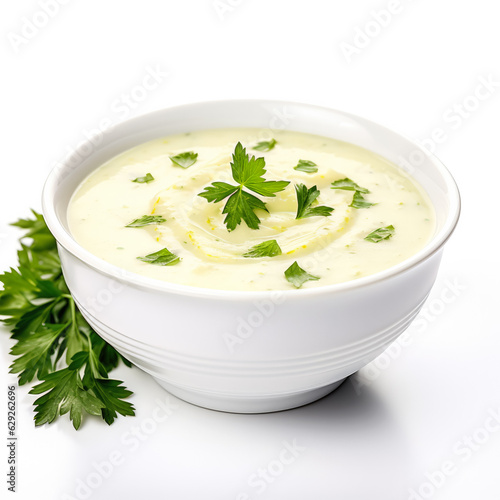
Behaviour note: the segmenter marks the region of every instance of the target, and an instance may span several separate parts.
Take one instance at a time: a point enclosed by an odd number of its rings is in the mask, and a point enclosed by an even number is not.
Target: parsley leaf
[[[14,225],[24,230],[18,255],[19,267],[0,274],[0,282],[4,284],[0,294],[0,315],[5,317],[1,320],[11,328],[11,336],[16,342],[10,351],[15,358],[10,367],[10,372],[18,374],[20,386],[36,378],[41,382],[31,390],[31,394],[42,394],[35,402],[35,425],[53,422],[59,416],[69,412],[74,428],[78,429],[82,422],[84,413],[100,416],[110,424],[118,414],[133,415],[134,411],[132,404],[120,399],[130,396],[130,391],[122,391],[118,401],[114,401],[115,389],[98,381],[103,378],[109,385],[108,374],[122,360],[130,367],[129,362],[96,334],[81,314],[68,290],[63,277],[55,240],[49,231],[41,215],[33,211],[34,218],[18,220]]]
[[[139,183],[147,183],[151,182],[155,180],[152,174],[148,173],[144,176],[138,177],[136,179],[132,180],[132,182]]]
[[[296,219],[301,219],[316,216],[330,216],[334,208],[323,206],[318,206],[311,208],[311,204],[317,199],[320,193],[316,186],[314,186],[308,189],[304,184],[295,185],[295,187],[297,198],[297,204],[298,202]]]
[[[254,146],[251,148],[254,150],[265,152],[267,152],[273,149],[277,143],[278,142],[274,139],[269,140],[271,141],[261,141],[259,142]]]
[[[105,406],[101,411],[103,418],[109,426],[119,414],[126,416],[134,416],[134,409],[124,398],[129,397],[132,393],[123,386],[121,381],[106,378],[106,379],[99,378],[95,380],[96,383],[93,390],[100,400],[104,402]]]
[[[10,225],[26,230],[24,237],[33,239],[29,249],[33,251],[38,251],[54,249],[56,248],[56,244],[55,240],[45,224],[45,222],[42,215],[32,210],[32,213],[36,219],[21,219]]]
[[[82,417],[83,411],[91,415],[101,416],[105,405],[103,401],[97,397],[91,392],[85,389],[81,380],[78,370],[73,370],[69,368],[65,368],[54,372],[46,376],[44,381],[31,389],[30,394],[39,394],[46,393],[34,402],[36,415],[34,419],[37,426],[47,423],[52,423],[59,415],[63,415],[69,412],[70,419],[73,423],[74,428],[78,430],[82,422]]]
[[[181,259],[177,256],[169,251],[167,248],[164,248],[159,251],[149,254],[144,257],[137,257],[137,259],[142,261],[148,263],[156,265],[167,266],[174,265],[180,262]]]
[[[308,273],[298,265],[297,260],[284,272],[286,280],[289,282],[296,288],[301,288],[304,283],[308,281],[315,281],[321,278]]]
[[[134,220],[125,226],[125,227],[132,228],[144,227],[144,226],[153,224],[157,224],[165,222],[167,220],[162,216],[149,215],[145,215],[135,220]]]
[[[198,196],[205,198],[209,202],[217,203],[228,197],[222,213],[226,215],[224,222],[229,232],[233,230],[243,221],[252,229],[259,229],[260,220],[255,213],[256,208],[268,212],[264,202],[255,196],[242,189],[245,188],[257,194],[268,197],[274,197],[276,193],[284,190],[289,183],[288,181],[266,181],[263,176],[266,172],[264,158],[250,157],[239,141],[232,156],[231,168],[233,180],[239,184],[237,186],[217,181],[206,187]]]
[[[227,183],[223,182],[213,182],[211,186],[205,187],[205,191],[197,195],[205,198],[209,202],[214,202],[216,203],[221,201],[227,197],[231,195],[238,190],[238,186],[231,185]]]
[[[224,221],[229,231],[234,229],[244,220],[250,229],[259,229],[260,220],[253,210],[260,209],[267,212],[268,211],[264,202],[255,196],[240,189],[238,189],[228,200],[222,212],[226,217]]]
[[[313,162],[308,160],[304,160],[300,159],[298,163],[294,168],[294,170],[306,172],[304,173],[315,173],[318,171],[317,164]]]
[[[351,204],[349,206],[357,209],[368,208],[376,204],[366,201],[365,199],[360,192],[356,191],[355,190]]]
[[[14,356],[18,356],[10,366],[10,373],[19,374],[19,382],[21,386],[37,377],[41,379],[48,374],[52,366],[52,357],[56,341],[68,326],[67,324],[41,324],[37,331],[37,335],[31,335],[19,340],[11,349],[10,354]]]
[[[282,254],[282,251],[276,240],[272,240],[266,241],[256,245],[250,248],[243,256],[249,258],[272,257],[278,256]]]
[[[194,153],[192,150],[188,152],[184,152],[174,156],[170,156],[171,161],[176,165],[185,169],[193,165],[197,161],[198,153]]]
[[[373,231],[364,238],[366,240],[375,243],[377,243],[383,240],[387,240],[393,236],[395,232],[395,229],[393,225],[388,226],[379,228]]]
[[[249,157],[242,145],[238,143],[233,154],[233,160],[231,167],[233,179],[242,186],[246,187],[250,190],[263,196],[274,197],[276,192],[283,191],[288,185],[289,181],[266,181],[263,176],[266,174],[265,161],[264,157],[255,158],[255,156]]]
[[[352,191],[356,191],[360,193],[366,194],[370,192],[369,190],[360,186],[356,183],[348,178],[344,178],[336,181],[332,183],[331,189],[338,189]]]

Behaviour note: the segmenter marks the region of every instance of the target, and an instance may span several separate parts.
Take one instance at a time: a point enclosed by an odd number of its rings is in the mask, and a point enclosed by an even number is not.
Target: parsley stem
[[[68,298],[70,307],[71,314],[72,324],[76,324],[76,314],[75,303],[72,297],[71,296]]]

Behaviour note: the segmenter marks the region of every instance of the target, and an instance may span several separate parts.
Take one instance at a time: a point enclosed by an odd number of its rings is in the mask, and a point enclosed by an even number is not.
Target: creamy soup
[[[408,174],[382,157],[357,146],[329,138],[288,131],[277,131],[271,139],[262,130],[241,128],[201,131],[160,138],[137,146],[106,162],[83,181],[72,198],[68,211],[70,229],[77,242],[100,258],[127,270],[155,279],[199,287],[232,290],[274,290],[318,287],[357,279],[386,269],[406,259],[424,247],[436,229],[434,211],[426,193]]]

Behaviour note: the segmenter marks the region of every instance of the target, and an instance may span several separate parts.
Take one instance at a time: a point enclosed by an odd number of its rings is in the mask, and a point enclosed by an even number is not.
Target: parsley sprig
[[[234,185],[224,182],[214,182],[198,195],[204,198],[209,202],[217,203],[228,198],[222,212],[227,215],[224,220],[228,231],[234,230],[243,220],[250,229],[259,229],[260,220],[254,211],[258,209],[268,212],[266,205],[263,201],[247,191],[248,190],[265,197],[274,197],[275,193],[283,191],[288,185],[289,181],[267,181],[262,177],[266,174],[265,161],[264,157],[256,158],[248,155],[239,141],[233,153],[231,167],[233,180],[239,185]]]
[[[110,425],[118,415],[134,415],[134,407],[126,400],[132,393],[123,386],[121,381],[109,379],[107,374],[116,367],[121,359],[127,366],[131,365],[116,350],[99,337],[81,315],[67,287],[63,277],[55,240],[49,231],[41,215],[33,211],[34,218],[20,220],[13,225],[25,230],[18,255],[19,266],[0,275],[3,288],[0,292],[0,315],[11,330],[11,336],[16,342],[10,352],[16,358],[9,368],[18,375],[20,386],[36,379],[42,382],[33,387],[30,393],[42,395],[35,401],[35,425],[40,425],[53,422],[58,416],[68,413],[75,429],[80,427],[85,413],[102,417]]]

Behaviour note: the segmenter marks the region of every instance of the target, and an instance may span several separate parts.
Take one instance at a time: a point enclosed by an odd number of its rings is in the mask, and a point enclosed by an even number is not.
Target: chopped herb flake
[[[243,256],[249,258],[272,257],[278,256],[282,254],[282,250],[275,239],[263,242],[252,247],[250,249],[247,253],[243,254]]]
[[[358,209],[368,208],[376,204],[366,201],[365,199],[360,192],[356,191],[355,190],[351,204],[348,206]]]
[[[321,278],[308,273],[298,265],[297,260],[284,272],[286,280],[289,282],[296,288],[301,288],[304,283],[308,281],[316,281]]]
[[[146,215],[134,220],[124,227],[131,228],[135,228],[142,227],[153,224],[159,224],[164,222],[167,220],[163,216],[149,215]]]
[[[261,141],[256,144],[252,149],[258,151],[267,152],[273,149],[277,143],[278,142],[274,139],[269,140],[271,141]]]
[[[316,173],[318,170],[316,163],[313,162],[308,160],[304,160],[300,159],[298,163],[294,168],[294,170],[301,171],[307,173]]]
[[[143,257],[137,257],[137,259],[142,261],[146,263],[163,266],[170,266],[179,263],[181,259],[177,256],[169,251],[167,248],[163,248],[163,249],[154,253],[149,254]]]
[[[383,240],[387,240],[393,236],[395,232],[395,229],[393,225],[388,226],[379,228],[373,231],[364,238],[366,240],[375,243],[377,243]]]
[[[132,182],[139,183],[147,183],[151,182],[155,180],[151,173],[147,173],[146,175],[141,177],[137,177],[136,179],[132,180]]]
[[[191,166],[196,163],[198,157],[198,153],[194,153],[192,150],[188,152],[184,152],[174,156],[170,156],[171,161],[176,165],[185,169]]]
[[[351,191],[356,191],[360,193],[367,194],[370,192],[369,190],[360,186],[356,183],[348,178],[343,178],[345,179],[338,180],[332,183],[331,189],[337,189]]]
[[[317,199],[320,193],[316,186],[314,186],[308,189],[304,184],[295,185],[295,187],[297,198],[297,210],[296,219],[301,219],[316,216],[330,216],[334,208],[323,206],[318,206],[311,208],[312,203]]]

